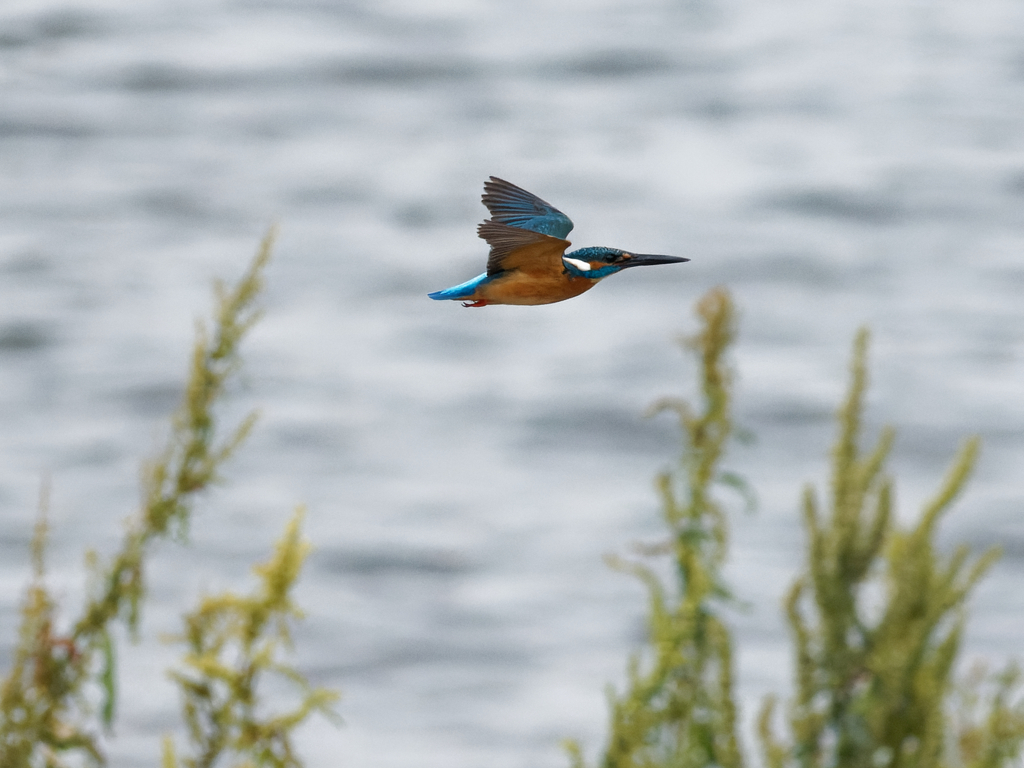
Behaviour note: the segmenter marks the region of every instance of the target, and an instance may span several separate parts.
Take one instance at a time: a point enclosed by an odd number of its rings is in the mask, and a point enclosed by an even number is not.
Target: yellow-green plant
[[[1022,676],[1017,664],[1013,662],[1000,674],[988,675],[985,665],[976,665],[955,688],[951,718],[955,739],[951,745],[959,753],[951,763],[966,768],[1000,768],[1006,765],[1019,765],[1024,743],[1024,699],[1020,695]]]
[[[894,522],[891,479],[884,468],[893,440],[893,429],[885,428],[873,450],[863,453],[860,447],[863,401],[867,383],[867,332],[862,330],[855,341],[850,391],[838,417],[840,435],[833,452],[830,502],[825,513],[812,487],[804,489],[803,518],[808,538],[808,558],[805,572],[795,582],[785,603],[796,648],[796,695],[789,708],[791,742],[781,742],[771,734],[770,722],[775,702],[770,698],[762,712],[760,729],[766,760],[771,768],[829,766],[923,768],[945,765],[954,758],[949,713],[954,667],[964,627],[964,603],[973,586],[999,555],[994,548],[971,561],[969,549],[962,545],[946,556],[935,547],[936,525],[964,487],[978,454],[978,439],[967,440],[937,492],[913,527],[905,528]],[[881,585],[881,605],[869,606],[865,595],[868,584]]]
[[[726,514],[713,492],[716,484],[738,485],[738,478],[720,469],[722,456],[733,429],[730,404],[732,372],[724,357],[735,335],[735,310],[729,294],[721,288],[709,292],[696,306],[703,328],[684,343],[699,359],[701,394],[699,411],[683,400],[669,399],[656,404],[655,410],[670,410],[678,416],[685,441],[679,469],[658,476],[663,520],[669,530],[669,540],[653,550],[672,557],[676,578],[667,585],[648,565],[612,558],[612,564],[639,577],[647,587],[649,606],[647,650],[630,658],[626,691],[620,694],[610,691],[610,732],[600,764],[603,768],[634,768],[719,766],[737,768],[741,765],[733,690],[732,641],[718,611],[729,596],[720,575],[729,542]],[[570,741],[568,747],[575,766],[584,766],[580,745]]]
[[[186,645],[183,668],[172,673],[182,692],[184,718],[193,748],[191,757],[178,760],[171,737],[165,739],[163,768],[212,768],[220,758],[242,757],[241,766],[266,766],[270,768],[300,768],[291,739],[293,729],[315,711],[335,718],[331,705],[339,697],[336,692],[311,686],[304,676],[278,658],[281,647],[291,647],[289,623],[303,615],[289,595],[311,546],[300,536],[301,511],[296,512],[269,561],[253,568],[261,584],[254,594],[242,596],[228,592],[204,598],[196,610],[185,617],[185,631],[177,640]],[[267,674],[277,674],[293,684],[301,700],[293,710],[278,713],[264,712],[257,686]]]
[[[53,768],[73,764],[105,765],[98,738],[102,725],[111,726],[115,714],[116,680],[113,626],[119,620],[134,637],[138,631],[141,604],[145,593],[145,564],[152,542],[166,537],[184,540],[194,502],[218,477],[218,471],[252,428],[256,416],[250,415],[224,437],[214,407],[240,364],[239,345],[260,314],[254,305],[263,285],[263,272],[272,252],[273,231],[264,239],[249,269],[233,288],[215,285],[217,303],[211,332],[199,324],[182,405],[174,417],[166,448],[144,468],[142,507],[128,521],[120,548],[105,562],[91,552],[87,557],[93,584],[78,618],[60,622],[55,599],[45,585],[44,555],[46,531],[45,515],[40,517],[32,545],[34,576],[22,602],[20,631],[9,671],[0,685],[0,767],[5,768]],[[307,703],[318,709],[326,700],[320,691]],[[289,602],[272,607],[278,611],[291,607]],[[277,732],[287,732],[288,723],[282,723]],[[261,635],[251,642],[264,642]]]
[[[957,686],[952,679],[964,624],[964,604],[972,588],[998,556],[995,549],[973,559],[965,546],[943,555],[935,545],[936,526],[964,486],[978,453],[978,440],[969,440],[917,524],[904,529],[893,520],[893,483],[884,470],[895,432],[885,428],[872,451],[861,452],[860,442],[867,375],[867,332],[860,332],[854,344],[851,389],[838,415],[840,437],[833,452],[830,504],[825,513],[811,487],[804,492],[803,509],[808,538],[806,569],[790,591],[785,606],[795,642],[796,695],[788,710],[789,738],[780,740],[771,729],[777,699],[768,698],[760,716],[759,731],[767,768],[1002,768],[1019,763],[1024,745],[1024,702],[1017,667],[993,677],[976,674]],[[738,746],[730,633],[720,614],[729,597],[721,582],[721,566],[727,554],[727,524],[723,508],[713,495],[715,483],[743,488],[742,483],[719,467],[732,427],[730,412],[732,374],[722,359],[735,333],[735,314],[726,292],[716,288],[698,303],[702,331],[687,343],[700,361],[701,406],[698,412],[677,399],[659,404],[678,413],[685,442],[680,467],[659,477],[663,517],[671,537],[665,545],[649,549],[671,556],[678,578],[666,585],[648,566],[614,559],[612,564],[641,578],[650,597],[646,650],[630,659],[626,692],[610,694],[610,731],[600,763],[602,768],[737,768],[745,763]],[[568,744],[574,768],[586,765],[579,744]]]

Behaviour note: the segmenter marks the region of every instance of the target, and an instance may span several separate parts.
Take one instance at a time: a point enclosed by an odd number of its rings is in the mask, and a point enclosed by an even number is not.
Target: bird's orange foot
[[[471,302],[463,302],[462,305],[464,307],[480,307],[487,306],[490,302],[486,300],[479,300]]]

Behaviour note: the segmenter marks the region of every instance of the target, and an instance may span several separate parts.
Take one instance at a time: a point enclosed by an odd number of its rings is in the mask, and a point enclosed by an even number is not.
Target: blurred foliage
[[[782,713],[786,735],[778,735],[779,700],[766,699],[757,724],[766,768],[1001,768],[1020,764],[1024,739],[1024,680],[1014,664],[995,675],[978,668],[956,682],[954,673],[965,625],[966,598],[999,554],[995,549],[973,557],[965,545],[944,553],[936,547],[937,525],[964,488],[978,455],[978,440],[968,440],[915,525],[901,526],[894,517],[892,480],[885,469],[895,432],[886,427],[871,450],[861,450],[868,337],[863,330],[855,339],[849,395],[840,409],[827,504],[808,486],[802,498],[808,557],[784,604],[795,647],[795,694]],[[273,242],[268,234],[247,274],[231,289],[218,284],[213,330],[199,326],[184,401],[174,420],[166,448],[144,469],[142,508],[128,520],[121,547],[107,560],[90,553],[91,586],[79,617],[62,622],[45,578],[46,488],[32,542],[33,577],[22,602],[19,636],[0,690],[0,768],[55,768],[106,765],[99,734],[114,723],[117,702],[115,628],[137,635],[146,587],[144,565],[155,540],[185,540],[194,503],[255,423],[252,414],[224,436],[213,410],[239,365],[238,346],[259,315],[254,307]],[[699,362],[699,404],[669,398],[653,409],[676,414],[684,446],[679,466],[657,478],[667,540],[638,550],[641,556],[668,558],[668,576],[650,560],[609,559],[612,566],[640,578],[648,596],[647,642],[629,661],[624,691],[609,690],[609,735],[598,762],[602,768],[741,768],[745,761],[739,745],[732,637],[723,615],[734,601],[721,576],[728,555],[729,525],[719,491],[732,488],[749,501],[754,495],[739,476],[721,469],[728,441],[735,436],[731,407],[734,375],[726,357],[736,333],[736,312],[728,292],[715,288],[696,305],[701,330],[684,344]],[[298,511],[268,561],[254,568],[260,584],[249,596],[226,593],[204,598],[185,619],[182,662],[171,674],[181,691],[188,746],[180,756],[172,736],[164,740],[163,768],[298,768],[293,731],[315,712],[334,719],[335,692],[312,686],[281,654],[290,648],[291,625],[302,615],[290,597],[310,545],[301,537]],[[260,698],[275,677],[289,692],[273,710]],[[567,744],[574,768],[586,768],[581,745]]]
[[[840,436],[832,454],[831,495],[825,512],[811,487],[804,492],[803,515],[807,536],[807,563],[784,603],[795,646],[796,694],[788,709],[789,738],[779,738],[771,728],[778,701],[770,696],[761,711],[758,729],[767,768],[997,768],[1020,764],[1024,733],[1024,701],[1019,670],[1014,666],[995,676],[975,672],[958,685],[952,679],[964,629],[966,597],[999,555],[994,549],[973,558],[965,545],[946,555],[935,547],[937,524],[962,490],[978,456],[978,440],[968,440],[916,524],[904,529],[893,520],[893,482],[884,469],[895,433],[886,427],[872,450],[862,453],[860,442],[867,377],[867,332],[860,331],[854,345],[850,391],[838,414]],[[671,539],[656,552],[672,556],[677,579],[667,585],[649,566],[615,559],[612,564],[641,578],[650,597],[646,649],[629,660],[626,692],[610,694],[610,731],[600,764],[604,768],[732,768],[745,764],[738,746],[730,632],[720,616],[730,597],[720,578],[728,543],[725,511],[712,495],[714,485],[732,485],[750,496],[741,480],[719,468],[731,427],[732,376],[722,360],[735,334],[735,312],[727,293],[715,288],[697,304],[702,330],[687,343],[700,362],[701,404],[699,411],[676,399],[659,404],[679,414],[685,447],[679,468],[659,478],[663,517]],[[586,766],[580,744],[567,744],[574,768]]]
[[[229,593],[204,598],[197,609],[185,617],[185,633],[176,639],[188,648],[183,660],[184,669],[171,673],[182,691],[184,718],[193,747],[194,756],[178,761],[171,738],[165,740],[163,768],[212,768],[220,757],[233,754],[246,759],[236,765],[296,768],[302,765],[295,755],[291,737],[293,729],[315,711],[335,718],[330,706],[338,697],[338,693],[313,686],[294,668],[278,660],[279,648],[291,646],[289,622],[303,616],[289,596],[311,545],[300,537],[301,511],[297,511],[268,562],[253,567],[261,586],[254,594],[245,597]],[[262,715],[257,687],[266,674],[276,674],[292,684],[302,700],[293,710],[277,715]]]
[[[730,295],[721,288],[708,293],[696,307],[703,329],[684,343],[700,361],[701,400],[698,411],[682,400],[670,399],[656,404],[654,411],[670,410],[678,417],[684,438],[684,449],[678,471],[661,473],[657,483],[662,502],[662,516],[670,535],[664,544],[648,548],[648,553],[671,556],[676,576],[668,585],[646,564],[611,557],[612,566],[636,575],[646,586],[649,603],[647,650],[631,657],[627,671],[627,690],[620,694],[610,691],[610,733],[600,765],[607,768],[691,767],[713,765],[734,768],[741,765],[733,687],[733,652],[730,634],[719,615],[719,607],[730,599],[720,574],[729,543],[726,513],[712,492],[716,485],[737,486],[739,480],[719,467],[733,429],[730,405],[732,373],[724,357],[735,335],[736,313]],[[585,766],[580,745],[571,741],[568,746],[575,767]]]
[[[1022,674],[1016,663],[1010,663],[1002,673],[989,675],[984,665],[976,665],[955,689],[952,711],[952,732],[955,736],[955,746],[959,752],[960,765],[970,768],[996,768],[1009,764],[1019,765],[1024,741],[1024,696],[1020,695]]]
[[[838,414],[839,438],[833,450],[830,507],[824,514],[813,487],[804,489],[803,518],[808,540],[808,562],[784,601],[796,648],[796,693],[787,713],[792,738],[787,742],[776,739],[770,726],[776,701],[769,697],[760,716],[760,734],[768,768],[844,766],[929,768],[933,766],[981,765],[970,754],[992,753],[992,749],[961,749],[969,743],[999,741],[1006,748],[1003,731],[975,724],[965,724],[961,743],[952,737],[953,674],[965,624],[964,604],[972,588],[999,556],[995,548],[973,559],[964,544],[947,555],[936,551],[936,525],[963,489],[978,456],[979,442],[975,437],[965,442],[938,490],[913,526],[906,528],[895,523],[892,505],[893,484],[884,467],[895,436],[891,427],[883,430],[874,448],[864,453],[860,447],[864,393],[867,385],[867,332],[862,330],[855,340],[849,394]],[[1003,705],[1017,681],[1007,678],[997,697],[988,699],[988,712],[1002,721],[1015,715]],[[881,594],[879,606],[866,598],[871,585]],[[1019,737],[1006,756],[1019,754]],[[1014,731],[1024,727],[1018,712]]]
[[[182,405],[174,417],[165,449],[143,469],[143,501],[138,512],[127,520],[121,546],[109,560],[87,553],[91,585],[79,617],[60,622],[55,598],[45,584],[44,554],[47,529],[44,501],[32,544],[34,576],[22,602],[20,628],[10,667],[0,687],[0,767],[5,768],[56,768],[73,765],[105,765],[99,733],[114,723],[117,697],[114,628],[119,623],[135,638],[146,588],[145,563],[153,542],[167,538],[185,539],[192,510],[200,494],[217,481],[220,468],[248,434],[256,418],[252,413],[223,437],[214,408],[240,364],[239,345],[260,314],[254,305],[263,285],[263,272],[272,252],[273,230],[264,239],[252,264],[237,284],[230,288],[218,283],[212,332],[199,323]],[[285,619],[295,611],[287,595],[306,551],[298,539],[296,519],[271,562],[262,568],[266,590],[256,599],[224,598],[223,616],[210,615],[211,626],[194,628],[212,643],[229,641],[231,621],[245,621],[244,611],[250,611],[246,642],[254,672],[272,668],[294,679],[306,695],[300,709],[277,721],[238,720],[266,730],[251,742],[267,745],[267,753],[255,765],[297,765],[273,761],[275,748],[290,751],[288,732],[311,711],[324,709],[331,700],[329,693],[311,688],[292,669],[274,660],[275,647],[287,636]],[[190,620],[201,623],[206,605]],[[202,679],[205,666],[191,677],[193,683]],[[254,694],[254,688],[236,688],[238,694]]]

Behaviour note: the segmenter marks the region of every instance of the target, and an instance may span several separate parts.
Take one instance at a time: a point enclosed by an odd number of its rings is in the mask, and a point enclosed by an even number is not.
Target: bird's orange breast
[[[599,281],[565,274],[551,275],[529,275],[519,271],[512,271],[479,288],[473,298],[485,299],[489,304],[537,305],[553,303],[576,297],[592,287]]]

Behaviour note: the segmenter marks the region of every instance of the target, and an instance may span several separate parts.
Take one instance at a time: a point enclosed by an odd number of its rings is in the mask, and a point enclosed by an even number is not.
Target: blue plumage
[[[592,279],[601,279],[617,272],[624,268],[622,257],[625,252],[619,249],[599,246],[581,248],[563,255],[563,262],[567,273],[577,277]],[[577,264],[590,264],[590,269],[583,271]]]
[[[573,223],[567,216],[542,199],[506,181],[492,176],[484,185],[482,200],[491,217],[478,226],[478,235],[490,245],[486,273],[456,286],[428,294],[429,298],[437,300],[464,300],[464,306],[481,307],[493,304],[537,305],[553,303],[580,295],[606,277],[629,267],[685,262],[687,258],[633,253],[606,247],[591,247],[565,253],[571,243],[565,238],[573,228]]]
[[[467,298],[470,296],[483,284],[490,281],[489,276],[485,273],[476,277],[461,284],[439,291],[427,294],[429,298],[437,300],[457,300]]]
[[[492,221],[510,226],[564,239],[574,227],[573,222],[563,213],[547,202],[519,187],[501,179],[492,176],[484,185],[482,201],[490,212]]]

